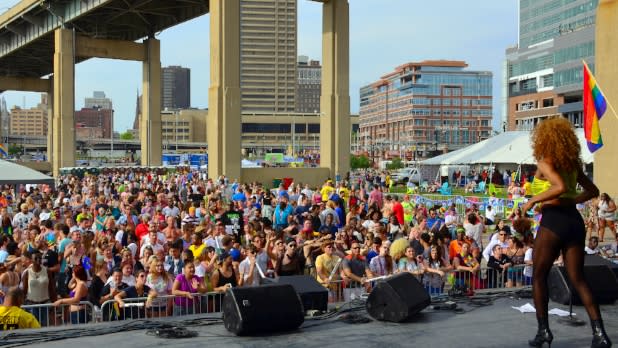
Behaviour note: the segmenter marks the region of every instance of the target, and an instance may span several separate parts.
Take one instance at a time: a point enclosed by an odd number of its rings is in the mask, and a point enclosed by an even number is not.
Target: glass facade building
[[[460,61],[425,61],[418,63],[410,63],[400,66],[377,81],[360,89],[360,133],[359,140],[366,151],[373,151],[375,146],[381,151],[408,151],[412,149],[426,152],[440,150],[447,151],[475,143],[490,136],[492,119],[492,73],[488,71],[466,71],[467,63]]]
[[[594,22],[599,0],[519,0],[519,41],[517,46],[507,49],[506,54],[507,66],[505,80],[508,96],[505,107],[507,113],[503,116],[510,130],[530,130],[541,120],[554,115],[561,115],[566,117],[578,127],[582,125],[582,60],[586,61],[590,67],[594,70]]]

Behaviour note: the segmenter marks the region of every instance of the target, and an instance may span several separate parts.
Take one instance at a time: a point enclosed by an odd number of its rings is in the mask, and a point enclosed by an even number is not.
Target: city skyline
[[[517,1],[496,2],[487,0],[476,1],[474,7],[452,0],[442,0],[420,5],[404,0],[394,0],[375,6],[375,1],[363,0],[350,1],[350,91],[351,113],[359,113],[359,88],[380,77],[382,72],[403,63],[428,59],[450,59],[467,61],[472,69],[493,71],[494,128],[500,128],[503,102],[502,84],[505,49],[517,43]],[[132,128],[135,109],[135,90],[141,90],[141,63],[92,59],[76,65],[76,111],[82,108],[81,102],[94,91],[104,91],[114,103],[114,129],[120,131]],[[194,44],[208,38],[209,24],[209,14],[167,30],[157,35],[161,42],[161,66],[178,65],[192,69],[191,95],[192,107],[206,108],[208,103],[209,71],[209,43]],[[305,55],[321,61],[321,3],[304,0],[298,0],[298,46],[297,55]],[[8,107],[19,106],[32,107],[41,99],[38,93],[10,92],[1,94],[6,98]],[[6,9],[19,1],[16,0],[0,0],[0,8]],[[420,12],[436,15],[418,16]]]

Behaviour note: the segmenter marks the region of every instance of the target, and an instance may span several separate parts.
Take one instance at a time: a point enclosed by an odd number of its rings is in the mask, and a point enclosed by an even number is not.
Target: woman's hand
[[[59,300],[58,300],[54,302],[53,301],[53,306],[56,307],[57,307],[63,304],[62,299],[61,299]]]

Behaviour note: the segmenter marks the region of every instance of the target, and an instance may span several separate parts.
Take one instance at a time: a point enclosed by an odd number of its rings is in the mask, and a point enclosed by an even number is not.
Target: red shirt
[[[139,241],[141,241],[144,236],[148,235],[149,231],[148,230],[148,225],[143,223],[141,223],[137,225],[135,229],[135,233],[138,240]]]
[[[395,201],[392,206],[392,212],[395,216],[397,219],[400,225],[404,225],[404,211],[403,207],[401,203],[397,201]]]

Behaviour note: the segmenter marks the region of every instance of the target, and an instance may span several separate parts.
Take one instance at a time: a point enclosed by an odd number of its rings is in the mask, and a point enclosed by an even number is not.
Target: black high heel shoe
[[[607,348],[612,346],[611,340],[610,340],[605,331],[604,326],[602,320],[591,320],[591,324],[593,333],[593,337],[591,345],[591,348]]]
[[[549,328],[548,321],[548,317],[542,318],[537,318],[538,324],[538,330],[536,335],[533,339],[528,341],[530,347],[542,347],[546,342],[550,348],[553,340],[553,335]]]

